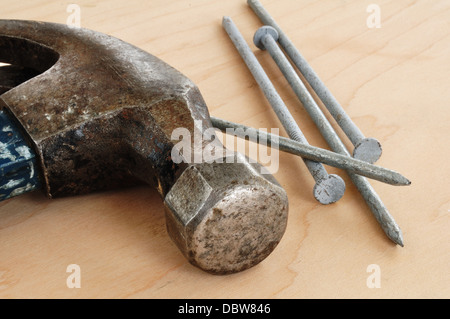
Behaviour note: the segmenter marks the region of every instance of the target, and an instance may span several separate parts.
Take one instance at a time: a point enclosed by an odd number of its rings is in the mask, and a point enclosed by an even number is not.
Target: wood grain
[[[284,237],[273,253],[259,265],[242,273],[226,276],[212,276],[192,267],[181,255],[166,233],[162,202],[155,190],[142,187],[105,192],[76,197],[50,200],[37,191],[0,203],[0,298],[450,298],[450,188],[449,141],[450,125],[449,92],[450,58],[450,3],[444,0],[378,0],[381,11],[381,28],[368,28],[366,21],[370,14],[365,10],[372,1],[261,0],[263,4],[289,36],[366,136],[376,137],[383,144],[383,155],[377,164],[400,171],[413,182],[410,187],[396,187],[376,182],[370,182],[403,231],[405,248],[397,247],[387,239],[345,172],[332,168],[327,171],[341,175],[347,184],[346,194],[339,202],[328,206],[319,205],[312,196],[313,180],[299,158],[280,153],[280,167],[275,176],[286,190],[290,201],[289,223]],[[222,15],[231,16],[249,43],[260,22],[243,0],[143,1],[106,1],[80,0],[81,26],[116,36],[159,57],[192,79],[199,86],[212,115],[259,128],[280,127],[279,122],[221,26]],[[326,148],[326,144],[269,56],[251,46],[311,144]],[[5,19],[27,19],[66,23],[68,1],[21,1],[3,0],[0,18]],[[68,264],[78,264],[81,270],[81,288],[67,288]],[[381,288],[369,288],[367,284],[370,264],[380,266]],[[350,147],[349,142],[332,122],[345,143]]]

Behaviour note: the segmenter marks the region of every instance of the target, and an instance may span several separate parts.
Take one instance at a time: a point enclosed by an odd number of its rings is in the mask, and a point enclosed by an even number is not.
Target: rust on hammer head
[[[43,175],[47,185],[47,192],[50,197],[83,193],[98,189],[137,182],[130,172],[134,164],[150,156],[158,161],[154,176],[144,178],[146,182],[159,183],[165,193],[178,174],[173,172],[169,149],[159,146],[170,144],[170,132],[164,131],[164,124],[178,122],[181,127],[192,127],[193,118],[206,120],[208,111],[195,85],[183,75],[156,57],[138,48],[113,37],[85,29],[72,29],[59,24],[24,21],[0,20],[0,61],[31,68],[43,73],[29,80],[26,84],[15,87],[1,96],[3,104],[20,122],[27,132],[41,159]]]
[[[247,162],[227,165],[183,162],[177,164],[170,158],[175,142],[170,139],[173,129],[183,127],[193,132],[200,122],[202,129],[210,128],[211,124],[207,107],[196,85],[182,74],[154,56],[132,45],[110,36],[90,30],[73,28],[58,24],[29,21],[0,20],[0,61],[13,64],[9,72],[0,73],[7,80],[0,97],[0,105],[17,119],[39,157],[48,197],[78,194],[96,190],[144,182],[157,188],[165,202],[168,233],[191,263],[211,273],[223,274],[243,270],[260,262],[273,250],[280,240],[286,227],[288,205],[286,193],[271,176],[264,175]],[[24,75],[19,79],[8,78],[18,74]]]

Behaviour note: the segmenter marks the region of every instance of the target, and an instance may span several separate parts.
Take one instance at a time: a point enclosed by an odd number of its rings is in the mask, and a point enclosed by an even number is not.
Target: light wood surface
[[[341,175],[347,184],[346,194],[338,203],[326,206],[318,204],[312,196],[313,180],[300,159],[288,154],[280,154],[280,167],[275,176],[288,193],[290,204],[288,227],[282,240],[271,255],[257,266],[237,274],[225,276],[210,275],[190,265],[171,241],[166,232],[162,201],[155,190],[143,187],[105,192],[76,197],[49,200],[39,191],[0,202],[0,298],[450,298],[450,181],[449,148],[450,118],[450,3],[445,0],[422,1],[398,0],[361,1],[261,0],[263,4],[300,50],[366,136],[376,137],[383,145],[383,154],[377,164],[401,172],[413,182],[409,187],[396,187],[371,180],[372,185],[403,231],[405,247],[401,248],[388,240],[345,172],[327,166],[328,172]],[[115,36],[154,54],[182,72],[199,86],[212,115],[259,128],[281,127],[279,122],[221,26],[222,15],[231,16],[256,54],[312,145],[328,148],[326,144],[267,53],[256,49],[251,42],[254,33],[261,24],[244,0],[140,1],[104,1],[80,0],[81,26]],[[22,1],[2,0],[0,17],[67,23],[69,1]],[[80,265],[81,288],[68,288],[66,268],[71,264]],[[380,6],[381,28],[369,28],[366,22],[370,14],[365,10],[372,2]],[[375,274],[369,266],[374,264],[379,266],[380,288],[368,288]],[[350,147],[350,143],[332,121],[345,143]]]

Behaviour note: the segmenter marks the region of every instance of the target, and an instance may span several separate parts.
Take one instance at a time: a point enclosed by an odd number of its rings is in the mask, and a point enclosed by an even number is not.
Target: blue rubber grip
[[[0,110],[0,201],[31,191],[41,187],[38,169],[40,169],[36,161],[36,155],[33,149],[28,146],[22,133],[14,122],[4,111]]]

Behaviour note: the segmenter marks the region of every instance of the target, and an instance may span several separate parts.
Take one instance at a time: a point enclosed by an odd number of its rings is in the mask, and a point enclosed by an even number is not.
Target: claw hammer
[[[156,188],[164,201],[167,232],[190,263],[210,273],[223,274],[238,272],[258,264],[270,254],[282,238],[287,224],[288,200],[285,191],[270,174],[262,174],[260,164],[249,163],[243,155],[234,152],[234,162],[224,161],[193,163],[188,160],[176,164],[170,154],[176,142],[171,138],[174,129],[182,127],[192,132],[212,127],[207,107],[196,85],[182,74],[156,57],[130,44],[99,32],[52,23],[12,20],[0,20],[0,62],[10,63],[9,72],[0,73],[0,81],[7,83],[0,98],[0,108],[26,142],[35,157],[36,170],[42,187],[49,198],[79,194],[143,182]]]

